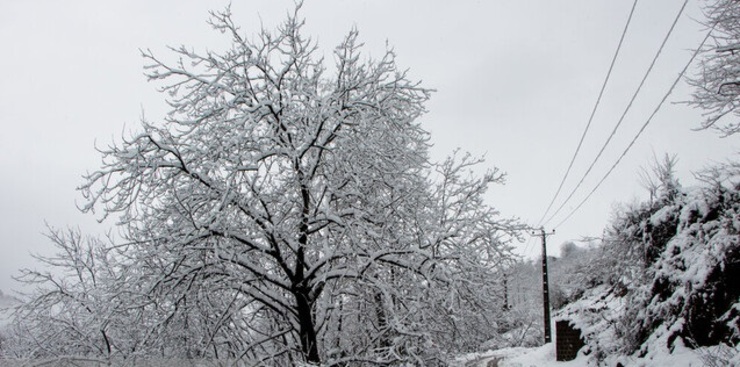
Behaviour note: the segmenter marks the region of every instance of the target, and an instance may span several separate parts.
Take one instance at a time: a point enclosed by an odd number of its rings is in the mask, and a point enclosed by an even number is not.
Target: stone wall
[[[569,320],[561,320],[556,322],[556,361],[569,361],[575,359],[580,348],[584,346],[584,342],[581,336],[581,331],[571,325]]]

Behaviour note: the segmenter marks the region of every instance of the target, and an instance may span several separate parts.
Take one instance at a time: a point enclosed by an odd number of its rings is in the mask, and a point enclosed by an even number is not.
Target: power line
[[[576,158],[581,148],[586,135],[590,127],[606,87],[609,80],[617,58],[619,54],[637,4],[638,0],[634,0],[633,4],[616,49],[611,61],[609,68],[595,103],[592,110],[586,126],[580,138],[579,142],[566,171],[554,195],[547,208],[538,222],[538,226],[544,219],[549,212],[562,189],[563,185],[569,174]]]
[[[693,53],[688,62],[681,71],[667,92],[649,117],[621,155],[608,171],[591,191],[563,220],[555,226],[557,228],[568,220],[574,213],[578,211],[582,206],[600,186],[614,170],[634,144],[663,105],[696,57],[710,36],[716,25],[716,23],[707,33],[700,45]]]
[[[682,15],[689,0],[684,0],[683,4],[673,21],[661,44],[651,62],[643,77],[625,109],[607,139],[594,159],[575,187],[552,215],[543,224],[549,223],[563,208],[581,186],[594,167],[613,138],[633,104],[653,69],[668,40],[673,32],[678,21]]]

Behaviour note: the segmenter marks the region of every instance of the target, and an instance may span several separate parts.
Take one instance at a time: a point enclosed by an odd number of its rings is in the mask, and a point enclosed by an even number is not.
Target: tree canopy
[[[503,298],[496,272],[510,257],[509,242],[523,226],[501,216],[482,199],[489,184],[502,183],[505,176],[495,169],[479,176],[472,173],[481,160],[459,153],[438,164],[429,160],[429,134],[418,122],[432,91],[412,80],[396,64],[392,49],[377,59],[363,58],[357,31],[351,31],[331,55],[332,68],[321,55],[316,43],[301,33],[303,24],[296,12],[273,31],[263,29],[255,38],[241,34],[228,10],[212,13],[211,25],[232,39],[226,51],[197,52],[184,46],[172,49],[179,61],[169,65],[149,51],[143,51],[148,79],[159,83],[171,110],[163,122],[142,121],[141,131],[101,150],[103,166],[87,175],[80,189],[86,201],[83,210],[117,218],[121,240],[87,240],[77,232],[52,231],[52,242],[61,250],[60,261],[44,259],[50,266],[62,268],[73,276],[27,271],[24,279],[42,285],[20,312],[19,327],[27,334],[18,355],[50,358],[73,354],[105,358],[227,358],[246,365],[311,363],[333,365],[412,363],[429,366],[439,362],[446,353],[472,349],[494,333]]]

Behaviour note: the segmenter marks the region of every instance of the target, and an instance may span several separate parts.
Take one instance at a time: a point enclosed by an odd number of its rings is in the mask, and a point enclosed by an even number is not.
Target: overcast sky
[[[553,1],[392,1],[306,0],[302,14],[306,19],[305,32],[316,39],[329,60],[332,49],[353,25],[357,27],[370,55],[381,56],[387,40],[398,54],[398,63],[427,87],[437,89],[422,122],[432,134],[434,158],[441,159],[457,147],[487,157],[487,164],[508,172],[507,185],[493,188],[487,199],[506,216],[515,216],[532,225],[536,224],[556,190],[586,124],[630,8],[632,1],[583,0]],[[0,290],[15,288],[10,278],[22,266],[34,266],[28,252],[47,252],[50,244],[43,236],[45,221],[56,227],[74,226],[91,233],[102,233],[111,223],[96,224],[94,216],[78,213],[80,175],[101,165],[94,147],[120,140],[122,133],[137,130],[141,114],[154,121],[166,111],[163,98],[143,76],[139,48],[149,48],[157,55],[167,55],[166,45],[188,45],[198,49],[219,49],[228,40],[206,24],[208,9],[222,9],[228,1],[103,1],[1,0],[0,5],[0,69],[4,73],[0,86],[0,234]],[[662,109],[623,162],[595,195],[549,239],[549,252],[557,254],[559,245],[567,240],[600,235],[616,203],[647,197],[638,180],[638,168],[649,165],[653,155],[677,154],[678,170],[685,187],[694,183],[691,172],[732,157],[737,148],[737,137],[721,139],[716,132],[691,130],[699,125],[700,112],[673,102]],[[674,0],[640,1],[605,96],[563,193],[572,189],[616,123],[682,3]],[[703,37],[698,0],[691,0],[644,90],[611,145],[563,214],[576,205],[610,167],[651,112]],[[247,34],[277,25],[292,7],[293,1],[232,0],[234,19]],[[683,83],[669,101],[687,101],[690,89]],[[531,242],[518,245],[530,257],[540,249]]]

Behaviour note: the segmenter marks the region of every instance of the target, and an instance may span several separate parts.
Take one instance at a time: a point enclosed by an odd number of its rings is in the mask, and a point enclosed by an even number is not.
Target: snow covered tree
[[[36,256],[40,263],[46,266],[43,270],[24,269],[18,279],[30,286],[44,288],[43,292],[30,294],[26,301],[18,307],[11,329],[12,336],[9,341],[14,345],[8,350],[10,356],[40,359],[57,357],[98,358],[105,359],[110,358],[114,348],[128,348],[120,334],[123,310],[126,306],[119,301],[120,293],[112,288],[117,286],[116,278],[119,270],[108,254],[104,241],[82,235],[78,230],[64,230],[49,229],[48,236],[56,251],[55,255],[44,257]],[[116,345],[111,344],[115,334]]]
[[[714,27],[712,34],[713,43],[705,46],[702,52],[700,71],[695,77],[689,79],[689,83],[695,87],[692,100],[687,103],[703,110],[706,119],[701,123],[702,128],[714,128],[726,135],[731,135],[740,131],[740,112],[738,108],[740,104],[740,4],[733,0],[715,0],[707,2],[705,9],[708,27]]]
[[[355,30],[333,52],[336,69],[329,71],[315,43],[301,34],[302,23],[294,13],[274,31],[263,30],[254,40],[240,33],[228,11],[212,14],[211,25],[231,38],[231,47],[224,52],[199,53],[184,47],[173,49],[180,61],[171,66],[146,50],[148,78],[162,83],[172,110],[161,124],[142,120],[142,131],[102,150],[103,167],[87,175],[81,190],[87,201],[82,210],[116,216],[124,241],[113,246],[120,273],[101,289],[110,297],[130,297],[123,302],[142,314],[128,319],[136,322],[138,336],[132,347],[108,351],[128,356],[149,354],[159,346],[163,356],[229,358],[252,364],[292,365],[299,363],[342,365],[410,363],[432,366],[446,351],[469,348],[496,329],[492,317],[502,308],[493,277],[502,261],[510,256],[508,243],[521,227],[515,220],[504,219],[482,200],[488,185],[503,182],[503,175],[495,170],[479,177],[471,171],[480,161],[466,155],[435,164],[428,157],[428,134],[417,121],[431,92],[397,68],[391,49],[378,59],[362,60]],[[167,344],[165,338],[190,334],[191,340]]]

